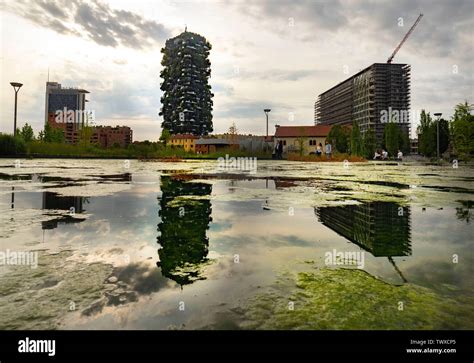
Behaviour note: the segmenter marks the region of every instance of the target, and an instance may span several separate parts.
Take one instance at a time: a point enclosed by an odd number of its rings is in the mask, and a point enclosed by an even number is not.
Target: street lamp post
[[[437,160],[439,161],[440,156],[439,141],[439,126],[440,120],[442,113],[434,113],[434,117],[435,115],[437,118]]]
[[[272,110],[270,109],[264,109],[264,110],[266,117],[266,136],[268,139],[268,113]]]
[[[13,86],[15,92],[15,96],[14,115],[14,137],[16,137],[17,127],[17,95],[19,90],[22,86],[24,84],[16,82],[10,82],[11,86]]]

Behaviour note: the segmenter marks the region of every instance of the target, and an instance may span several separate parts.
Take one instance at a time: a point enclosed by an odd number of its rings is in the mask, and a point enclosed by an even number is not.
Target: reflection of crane
[[[391,256],[389,256],[388,259],[398,273],[402,279],[404,283],[407,283],[408,281],[404,276],[398,267],[395,263],[395,262]]]
[[[423,16],[421,13],[415,22],[404,37],[395,49],[389,58],[388,57],[387,63],[391,63],[394,57],[404,43],[413,31],[416,26],[419,22]]]

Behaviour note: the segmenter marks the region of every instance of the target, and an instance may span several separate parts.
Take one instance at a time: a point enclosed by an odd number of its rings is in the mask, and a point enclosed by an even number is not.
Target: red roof
[[[275,137],[326,137],[328,134],[332,126],[330,125],[316,125],[314,126],[281,126],[277,128],[275,133]]]

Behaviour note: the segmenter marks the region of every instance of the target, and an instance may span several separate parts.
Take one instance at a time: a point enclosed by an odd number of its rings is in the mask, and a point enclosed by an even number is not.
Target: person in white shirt
[[[320,142],[319,145],[317,147],[316,154],[317,156],[321,156],[322,152],[322,145]]]
[[[401,150],[398,150],[397,157],[397,159],[401,161],[403,157],[403,154]]]
[[[383,150],[382,153],[382,160],[384,160],[388,159],[388,152],[385,150]]]

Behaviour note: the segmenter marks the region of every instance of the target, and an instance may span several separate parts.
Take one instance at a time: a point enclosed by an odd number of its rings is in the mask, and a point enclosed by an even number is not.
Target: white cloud
[[[2,51],[0,85],[0,131],[10,131],[14,96],[9,81],[19,81],[25,84],[19,95],[19,124],[30,121],[37,132],[42,127],[44,111],[44,88],[49,66],[51,80],[70,86],[84,87],[90,91],[88,106],[96,111],[97,123],[112,124],[125,124],[133,128],[135,139],[158,139],[160,132],[159,128],[161,49],[166,37],[177,35],[187,25],[189,30],[204,35],[214,45],[211,52],[212,72],[211,82],[214,94],[214,132],[225,132],[234,120],[242,133],[265,134],[263,106],[272,108],[270,133],[274,124],[311,124],[313,120],[313,105],[318,94],[372,63],[386,60],[421,11],[424,15],[422,21],[397,55],[395,61],[412,64],[412,110],[440,111],[449,118],[455,104],[473,96],[473,3],[459,0],[447,2],[411,1],[263,1],[223,3],[217,2],[182,2],[116,1],[100,5],[74,1],[75,16],[62,17],[62,8],[55,8],[53,0],[37,3],[8,1],[1,11]],[[35,20],[20,9],[39,11],[41,7],[43,13]],[[404,27],[397,27],[399,16],[404,18]],[[45,16],[59,21],[44,23]],[[294,112],[294,121],[289,121],[288,112]],[[349,68],[349,75],[342,72],[345,65]],[[459,73],[452,73],[455,64]],[[68,25],[66,31],[59,24]]]

